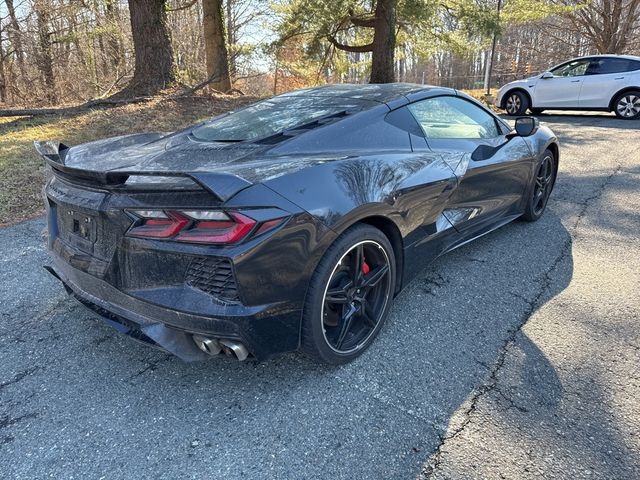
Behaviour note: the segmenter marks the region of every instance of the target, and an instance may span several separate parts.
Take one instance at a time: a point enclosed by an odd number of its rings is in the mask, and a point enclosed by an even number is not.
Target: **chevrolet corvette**
[[[368,349],[382,328],[396,294],[437,257],[516,219],[534,221],[542,217],[557,176],[559,152],[556,136],[533,117],[517,118],[514,128],[472,98],[454,89],[406,84],[331,85],[285,93],[173,133],[131,134],[70,147],[52,140],[34,144],[50,172],[44,191],[51,262],[45,268],[62,282],[67,291],[120,332],[191,362],[224,353],[241,360],[251,357],[261,361],[283,352],[301,351],[324,363],[338,364],[350,361]]]

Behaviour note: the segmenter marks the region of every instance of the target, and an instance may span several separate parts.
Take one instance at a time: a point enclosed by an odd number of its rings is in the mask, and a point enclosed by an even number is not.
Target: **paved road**
[[[640,125],[603,115],[543,116],[563,143],[559,180],[546,216],[536,224],[514,223],[439,260],[399,296],[383,333],[370,351],[351,365],[335,368],[314,365],[302,356],[289,355],[264,364],[238,363],[225,359],[188,365],[119,336],[62,293],[62,287],[40,268],[47,258],[40,241],[41,219],[0,230],[0,472],[6,478],[326,478],[330,479],[497,478],[640,478],[640,299]]]

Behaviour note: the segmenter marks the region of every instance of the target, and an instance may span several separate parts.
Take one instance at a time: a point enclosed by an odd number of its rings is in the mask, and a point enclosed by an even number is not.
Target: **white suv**
[[[537,115],[544,110],[580,110],[613,111],[618,117],[626,119],[640,119],[640,57],[623,55],[598,55],[593,56],[577,58],[561,64],[540,75],[509,83],[500,88],[496,100],[496,105],[505,110],[508,115],[521,116],[528,110]]]

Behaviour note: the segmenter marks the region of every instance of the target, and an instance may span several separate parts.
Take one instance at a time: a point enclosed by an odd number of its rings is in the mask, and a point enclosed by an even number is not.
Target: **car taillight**
[[[232,212],[196,210],[135,210],[131,211],[139,220],[128,232],[129,236],[148,238],[171,239],[180,242],[210,244],[229,244],[237,242],[253,232],[255,236],[266,232],[280,225],[286,217],[271,219],[260,222],[239,212]]]
[[[239,213],[229,213],[226,219],[221,219],[211,220],[207,219],[201,220],[196,220],[192,227],[181,231],[176,238],[176,241],[182,242],[203,243],[215,243],[220,244],[233,243],[241,239],[247,235],[258,222],[246,216]]]
[[[177,212],[169,211],[169,212],[149,210],[150,211],[134,211],[134,214],[141,218],[141,223],[130,230],[129,235],[142,237],[155,238],[169,238],[173,237],[189,223],[189,219]]]

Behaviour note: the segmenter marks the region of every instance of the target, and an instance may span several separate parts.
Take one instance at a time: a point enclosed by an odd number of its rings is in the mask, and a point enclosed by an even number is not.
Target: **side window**
[[[597,59],[592,59],[586,72],[587,75],[608,74],[630,71],[630,60],[622,58],[595,58]]]
[[[495,118],[481,108],[468,101],[458,97],[444,96],[426,99],[407,106],[422,128],[427,138],[436,139],[481,139],[494,138],[500,135]]]
[[[569,77],[580,76],[584,75],[587,69],[591,62],[588,58],[584,60],[575,60],[560,66],[550,71],[554,76],[565,77]]]
[[[633,71],[640,70],[640,61],[638,60],[629,60],[629,67],[627,71]]]

